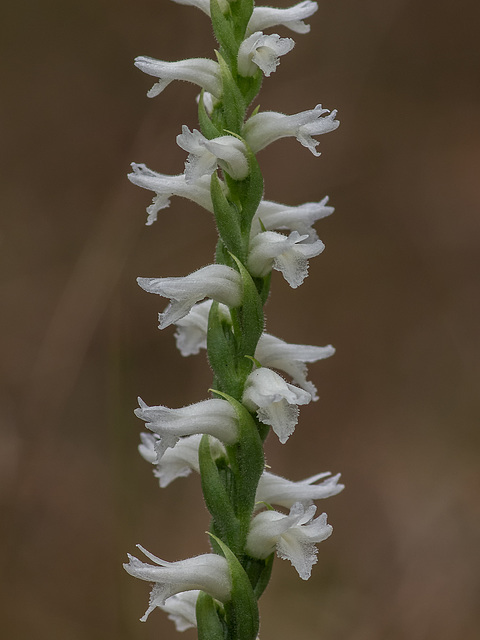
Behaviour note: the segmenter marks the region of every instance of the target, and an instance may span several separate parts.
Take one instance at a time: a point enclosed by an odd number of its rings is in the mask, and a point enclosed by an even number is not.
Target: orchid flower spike
[[[296,231],[301,235],[308,235],[308,243],[318,239],[316,232],[313,228],[313,224],[317,221],[333,213],[335,208],[327,206],[328,200],[327,196],[319,202],[311,202],[296,206],[289,206],[270,201],[262,200],[253,218],[251,229],[251,236],[252,238],[263,230],[287,230]]]
[[[326,246],[319,240],[309,243],[302,243],[309,235],[301,235],[296,231],[292,231],[288,237],[274,231],[266,231],[258,234],[250,241],[250,250],[247,263],[252,275],[264,278],[273,268],[281,272],[285,279],[293,289],[301,285],[308,274],[308,259],[319,255]]]
[[[168,448],[159,461],[157,451],[157,445],[160,440],[158,435],[151,433],[140,433],[141,443],[138,448],[141,455],[148,462],[155,465],[154,474],[158,479],[161,488],[165,488],[177,478],[186,477],[193,471],[199,474],[199,450],[200,442],[203,436],[199,434],[181,438],[173,448]],[[225,455],[225,449],[221,442],[215,438],[210,438],[210,450],[214,460]]]
[[[305,24],[303,20],[312,16],[318,10],[318,4],[309,0],[305,0],[289,8],[255,7],[247,27],[247,35],[255,31],[263,30],[272,27],[283,26],[299,34],[304,34],[310,32],[310,25]]]
[[[314,401],[318,400],[317,390],[314,384],[307,380],[307,370],[306,363],[315,362],[330,357],[335,353],[335,349],[331,344],[324,347],[308,345],[292,344],[286,342],[269,334],[265,333],[261,335],[256,348],[255,357],[263,366],[280,370],[288,374],[296,384],[309,393]]]
[[[167,598],[164,604],[158,606],[168,614],[168,618],[174,622],[177,631],[181,632],[197,626],[196,613],[196,604],[200,590],[192,590],[179,593]]]
[[[216,554],[206,554],[175,562],[167,562],[156,557],[139,545],[136,546],[155,564],[151,566],[128,554],[129,562],[123,565],[128,574],[139,579],[154,583],[150,596],[149,606],[141,621],[146,621],[149,615],[155,608],[164,605],[167,599],[178,593],[193,590],[203,590],[219,601],[224,602],[230,600],[231,588],[231,582],[227,562],[224,557]]]
[[[219,165],[231,176],[236,180],[241,180],[247,177],[249,170],[245,144],[235,136],[227,135],[210,140],[197,130],[190,131],[187,125],[182,125],[182,134],[177,135],[177,144],[189,154],[185,167],[185,176],[187,182],[198,180],[202,175],[211,175]]]
[[[321,153],[315,150],[319,142],[312,137],[333,131],[339,126],[340,122],[335,119],[337,113],[336,109],[330,112],[319,104],[313,109],[290,115],[286,115],[276,112],[261,112],[248,119],[244,126],[243,135],[247,143],[255,154],[256,153],[278,139],[294,136],[304,146],[308,148],[317,157]]]
[[[303,480],[295,482],[269,472],[264,471],[259,481],[256,494],[256,499],[257,503],[264,503],[277,505],[289,509],[296,503],[300,503],[306,507],[310,506],[313,500],[328,498],[340,493],[344,488],[344,484],[339,484],[340,474],[333,476],[328,472],[320,473]],[[320,479],[324,481],[317,484]]]
[[[257,31],[244,40],[239,48],[237,61],[239,74],[246,77],[255,75],[259,68],[268,77],[275,71],[280,62],[279,58],[292,50],[295,44],[293,40],[289,38],[281,38],[278,34],[264,35],[261,31]]]
[[[163,296],[171,299],[171,303],[167,307],[164,313],[159,314],[159,327],[162,329],[176,322],[187,314],[195,303],[200,301],[207,297],[224,303],[230,307],[236,307],[240,305],[242,300],[242,287],[240,274],[232,268],[225,265],[213,264],[202,268],[184,277],[148,278],[137,278],[138,283],[145,291]]]
[[[196,58],[183,60],[172,62],[167,62],[144,56],[135,57],[135,66],[147,74],[159,78],[159,81],[148,91],[147,96],[151,98],[159,95],[173,80],[181,80],[193,83],[201,87],[218,98],[221,94],[222,87],[220,77],[220,68],[218,63],[213,60],[204,58]]]
[[[310,576],[313,565],[317,562],[317,555],[318,551],[315,545],[329,537],[333,530],[331,526],[327,524],[327,517],[325,513],[313,520],[317,508],[313,505],[306,508],[298,502],[291,507],[289,516],[273,510],[263,511],[253,518],[247,539],[246,550],[252,557],[261,558],[267,558],[275,549],[280,558],[289,560],[303,580],[307,580]]]
[[[258,419],[263,423],[271,426],[283,445],[293,432],[298,421],[299,410],[297,405],[305,405],[311,401],[311,394],[288,383],[278,374],[268,368],[262,367],[250,373],[246,381],[243,397],[243,402],[249,410],[256,411]]]
[[[148,406],[139,398],[140,408],[135,410],[135,415],[146,422],[146,426],[161,438],[154,447],[159,461],[167,449],[175,446],[181,437],[197,434],[208,434],[217,438],[226,444],[231,445],[238,441],[238,423],[235,411],[228,401],[221,399],[210,399],[177,409],[173,409],[163,406]]]
[[[147,209],[147,226],[152,225],[157,219],[157,214],[161,210],[170,206],[170,196],[179,196],[195,202],[207,210],[213,213],[213,206],[210,193],[210,180],[208,176],[202,177],[196,181],[187,182],[185,174],[172,176],[161,174],[151,170],[144,164],[131,163],[133,171],[126,177],[134,184],[141,187],[155,192],[155,196],[152,203]]]

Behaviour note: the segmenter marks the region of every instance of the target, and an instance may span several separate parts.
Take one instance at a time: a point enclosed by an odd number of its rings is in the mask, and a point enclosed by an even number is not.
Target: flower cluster
[[[139,547],[151,564],[130,556],[125,568],[129,574],[153,584],[149,606],[142,621],[157,607],[166,611],[180,631],[196,625],[202,638],[256,640],[258,632],[258,599],[268,582],[274,554],[289,560],[302,579],[308,579],[317,560],[317,545],[333,532],[325,513],[316,517],[314,501],[335,495],[343,489],[338,474],[320,473],[296,483],[265,470],[263,443],[271,428],[282,444],[295,432],[300,407],[318,399],[317,388],[307,377],[307,365],[334,355],[333,347],[290,344],[264,331],[263,307],[268,295],[272,269],[280,272],[292,289],[300,286],[308,275],[308,260],[319,255],[325,248],[312,225],[334,211],[325,199],[292,207],[263,199],[263,180],[255,154],[282,137],[294,137],[317,157],[318,136],[338,128],[336,113],[319,106],[293,115],[249,109],[260,88],[264,76],[269,77],[295,45],[291,38],[263,32],[276,26],[301,34],[311,29],[304,21],[316,12],[317,3],[306,0],[290,8],[254,7],[252,0],[174,0],[180,4],[195,6],[210,17],[219,46],[216,59],[197,58],[170,63],[143,56],[135,60],[136,67],[157,79],[147,96],[156,97],[174,80],[183,80],[199,86],[199,130],[183,126],[176,142],[187,154],[184,172],[171,176],[155,172],[142,164],[132,163],[131,182],[155,194],[147,210],[147,225],[153,224],[174,195],[189,199],[214,215],[219,235],[215,262],[183,277],[140,277],[137,282],[144,290],[170,300],[158,319],[161,330],[174,324],[177,347],[184,357],[206,350],[213,373],[212,397],[178,408],[146,404],[141,398],[136,413],[149,431],[141,434],[140,455],[151,464],[162,488],[194,471],[200,474],[205,503],[212,517],[209,553],[175,562],[166,562]]]

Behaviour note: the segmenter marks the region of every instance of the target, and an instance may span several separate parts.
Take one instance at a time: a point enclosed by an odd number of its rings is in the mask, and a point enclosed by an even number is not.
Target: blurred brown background
[[[337,214],[316,225],[327,251],[311,263],[309,279],[295,292],[276,273],[267,312],[268,330],[289,341],[337,346],[336,357],[309,368],[319,388],[320,402],[302,409],[298,430],[285,447],[268,440],[268,460],[274,471],[296,480],[322,470],[342,471],[347,491],[318,506],[327,511],[336,533],[320,546],[318,563],[308,584],[301,581],[287,562],[277,561],[269,590],[262,599],[262,640],[301,638],[305,640],[472,640],[479,637],[479,464],[478,409],[479,355],[480,47],[478,43],[480,5],[475,1],[323,0],[308,36],[293,36],[298,44],[262,88],[261,107],[293,113],[321,103],[339,110],[340,130],[321,139],[319,160],[293,140],[280,141],[260,154],[268,198],[294,205],[329,194]],[[202,504],[198,477],[179,480],[162,492],[136,450],[141,423],[132,415],[138,393],[149,403],[178,406],[203,399],[211,376],[203,355],[183,360],[175,349],[172,328],[159,333],[155,315],[166,303],[139,290],[135,276],[183,275],[211,261],[216,236],[210,214],[177,198],[151,229],[143,225],[151,194],[130,185],[125,177],[131,161],[144,162],[161,173],[181,173],[185,155],[174,143],[182,123],[196,126],[195,86],[174,83],[156,100],[145,98],[153,80],[133,68],[132,59],[140,54],[171,60],[212,54],[214,43],[209,22],[199,11],[163,0],[18,0],[1,5],[1,296],[2,300],[0,454],[2,637],[17,640],[132,640],[179,637],[164,613],[154,612],[146,625],[137,622],[147,606],[148,586],[125,575],[120,566],[137,541],[164,559],[175,560],[206,551],[208,518]]]

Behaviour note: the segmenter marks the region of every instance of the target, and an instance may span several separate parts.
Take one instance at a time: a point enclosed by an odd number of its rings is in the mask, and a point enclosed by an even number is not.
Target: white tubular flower
[[[296,231],[292,231],[288,237],[274,231],[266,231],[258,234],[251,240],[247,265],[253,276],[265,277],[273,268],[281,272],[285,279],[293,289],[301,285],[308,274],[308,259],[319,255],[326,246],[319,240],[309,243],[302,243],[309,235],[301,235]]]
[[[199,353],[201,349],[207,349],[207,338],[208,318],[212,303],[212,300],[205,300],[204,302],[194,305],[188,314],[176,322],[177,329],[175,333],[176,345],[183,356],[195,355]],[[228,307],[219,303],[219,312],[226,321],[230,321],[230,315]]]
[[[197,130],[190,131],[187,125],[182,125],[182,133],[177,136],[177,144],[189,154],[185,167],[185,174],[187,182],[198,180],[202,175],[211,175],[215,170],[218,164],[236,180],[241,180],[247,177],[249,171],[245,145],[242,141],[231,135],[222,136],[209,140]]]
[[[305,24],[303,20],[312,16],[318,10],[318,3],[306,0],[288,8],[255,7],[247,27],[247,35],[253,32],[281,25],[299,34],[304,34],[310,32],[310,25]]]
[[[159,440],[155,445],[155,450],[160,461],[167,448],[175,447],[181,436],[190,436],[196,434],[209,434],[230,445],[235,443],[238,438],[238,424],[235,411],[228,401],[221,399],[210,399],[181,408],[173,409],[163,406],[148,406],[139,398],[140,408],[135,410],[135,415],[146,422],[148,428],[159,436]]]
[[[208,16],[210,17],[210,0],[172,0],[178,4],[196,7],[202,11]]]
[[[168,614],[168,618],[174,622],[177,631],[181,632],[197,626],[196,615],[196,604],[200,590],[192,590],[190,591],[182,592],[172,596],[166,600],[164,604],[159,607]]]
[[[291,115],[286,115],[276,112],[261,112],[251,117],[244,125],[243,135],[254,154],[278,139],[294,136],[300,143],[311,151],[313,155],[319,156],[320,152],[316,151],[319,142],[312,137],[327,133],[336,129],[340,123],[335,118],[337,113],[336,109],[330,112],[319,104],[313,109]]]
[[[259,513],[253,518],[247,539],[246,550],[253,557],[264,559],[275,550],[280,558],[289,560],[303,580],[307,580],[311,574],[312,567],[317,561],[317,555],[318,551],[315,545],[329,537],[333,530],[331,526],[327,524],[327,517],[325,513],[313,520],[317,508],[313,505],[306,508],[300,503],[295,503],[292,507],[288,516],[279,512],[270,510]]]
[[[308,404],[311,400],[311,394],[286,382],[281,376],[267,368],[262,367],[251,372],[246,381],[243,398],[243,402],[249,410],[256,410],[258,419],[263,423],[271,426],[283,445],[293,432],[298,421],[298,405]]]
[[[306,507],[310,506],[313,500],[323,499],[336,495],[344,489],[344,484],[339,484],[340,474],[331,477],[330,472],[320,473],[303,480],[295,482],[274,474],[264,471],[259,481],[256,494],[256,502],[260,502],[277,505],[289,509],[296,503],[300,503]],[[316,484],[320,479],[324,479],[323,482]]]
[[[199,463],[198,452],[202,435],[194,435],[181,438],[174,447],[166,450],[159,461],[158,458],[156,447],[160,439],[156,434],[146,433],[140,433],[141,443],[138,448],[141,455],[148,462],[155,465],[154,474],[158,479],[160,487],[165,488],[174,480],[181,477],[187,477],[193,471],[199,473]],[[210,440],[210,449],[212,455],[215,459],[225,455],[225,450],[221,442],[214,438]]]
[[[308,235],[308,241],[313,241],[319,239],[312,225],[317,221],[334,213],[334,208],[327,205],[329,197],[326,197],[319,202],[311,202],[296,206],[289,206],[270,201],[262,200],[259,205],[252,221],[251,234],[252,238],[262,231],[262,227],[267,230],[280,230],[285,229],[297,232],[302,235]]]
[[[289,38],[280,38],[278,34],[268,35],[264,35],[261,31],[257,31],[244,40],[240,46],[237,59],[239,74],[245,77],[252,76],[256,73],[259,67],[267,78],[275,71],[280,62],[279,58],[292,50],[295,44],[293,40]]]
[[[144,164],[131,163],[133,171],[126,177],[134,184],[141,187],[155,192],[156,194],[151,205],[147,209],[147,225],[152,225],[157,219],[158,210],[159,211],[170,206],[170,196],[179,196],[195,202],[207,210],[213,213],[213,206],[210,193],[210,179],[206,176],[194,182],[187,182],[184,174],[172,176],[158,173],[151,170]]]
[[[292,377],[293,381],[311,395],[314,402],[318,400],[317,390],[314,384],[307,380],[307,370],[306,363],[315,362],[332,356],[335,352],[334,346],[330,345],[323,347],[309,345],[291,344],[264,332],[261,336],[258,342],[255,353],[255,357],[263,366],[276,369],[280,369]]]
[[[220,77],[220,68],[218,63],[213,60],[204,58],[195,58],[171,62],[163,61],[144,56],[135,57],[135,66],[147,74],[159,78],[159,81],[148,91],[147,96],[151,98],[159,95],[173,80],[182,80],[196,84],[215,96],[220,98],[222,87]]]
[[[206,554],[175,562],[167,562],[151,554],[138,544],[138,548],[156,565],[150,565],[128,554],[129,562],[123,565],[128,574],[139,579],[154,583],[150,596],[149,606],[141,621],[146,621],[149,615],[155,608],[164,605],[167,599],[178,593],[193,590],[201,590],[206,592],[216,599],[225,602],[230,599],[231,589],[231,582],[227,562],[224,557],[216,554]]]
[[[176,322],[187,314],[195,303],[200,301],[207,297],[225,304],[230,307],[236,307],[241,304],[242,286],[240,274],[232,268],[225,265],[213,264],[202,268],[184,277],[148,278],[137,278],[138,285],[146,291],[171,299],[171,303],[167,307],[164,313],[159,314],[159,327],[162,329]]]

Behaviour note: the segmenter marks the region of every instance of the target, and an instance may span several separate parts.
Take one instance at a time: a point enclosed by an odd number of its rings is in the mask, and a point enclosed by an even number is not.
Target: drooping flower
[[[238,438],[238,422],[236,413],[230,403],[222,399],[210,399],[184,407],[173,409],[163,406],[148,406],[139,398],[140,407],[135,410],[135,415],[146,422],[148,428],[159,436],[159,441],[154,445],[159,461],[167,449],[175,446],[181,437],[197,434],[209,434],[230,445],[235,443]]]
[[[340,474],[333,476],[328,472],[320,473],[300,481],[292,481],[269,472],[264,471],[259,481],[256,494],[256,502],[277,505],[289,509],[296,503],[300,503],[307,507],[311,505],[312,501],[327,498],[335,495],[341,492],[344,488],[344,484],[339,484]],[[317,484],[320,479],[324,481]]]
[[[289,38],[281,38],[278,34],[264,35],[261,31],[257,31],[244,40],[239,48],[237,60],[239,74],[246,77],[255,75],[259,67],[268,78],[276,69],[280,62],[279,58],[292,50],[295,44],[293,40]]]
[[[195,181],[186,182],[185,174],[176,175],[172,176],[158,173],[151,170],[144,164],[131,163],[133,171],[127,177],[134,184],[141,187],[155,192],[155,196],[152,203],[147,209],[148,218],[146,224],[151,226],[157,219],[158,210],[159,211],[170,206],[170,197],[175,195],[185,198],[194,202],[213,213],[213,206],[210,193],[210,179],[206,176],[202,177]]]
[[[299,34],[304,34],[310,32],[310,25],[305,24],[303,20],[312,16],[318,10],[318,4],[310,0],[305,0],[289,8],[278,8],[258,6],[254,7],[252,15],[248,24],[246,34],[247,36],[256,31],[262,31],[268,28],[279,26],[283,26]],[[210,17],[210,0],[173,0],[179,4],[193,6],[199,9]],[[218,0],[220,6],[223,12],[227,9],[229,0]]]
[[[159,95],[173,80],[182,80],[196,84],[215,96],[219,98],[222,89],[219,64],[213,60],[204,58],[195,58],[171,62],[164,61],[144,56],[135,57],[135,66],[147,74],[159,78],[159,81],[148,91],[147,96],[151,98]]]
[[[230,307],[236,307],[240,305],[242,300],[242,287],[240,274],[232,268],[222,264],[213,264],[202,268],[184,277],[148,278],[137,278],[138,285],[146,291],[171,299],[171,303],[167,307],[165,312],[159,314],[159,327],[162,329],[176,322],[187,314],[193,305],[207,297],[225,304]]]
[[[336,109],[330,112],[319,104],[313,109],[291,115],[286,115],[276,112],[260,112],[248,119],[244,126],[243,135],[247,143],[255,154],[256,153],[278,139],[294,136],[304,146],[308,148],[317,157],[321,153],[315,150],[319,142],[312,137],[327,133],[336,129],[340,123],[335,118],[337,113]]]
[[[327,516],[324,512],[314,520],[316,506],[312,505],[306,508],[298,502],[291,506],[289,516],[273,510],[264,511],[254,516],[247,539],[246,550],[252,557],[261,558],[266,558],[275,550],[280,558],[289,560],[303,580],[307,580],[311,574],[312,567],[317,561],[317,555],[318,551],[315,545],[329,537],[333,529],[327,522]]]
[[[168,448],[160,459],[158,459],[157,449],[157,445],[160,439],[156,434],[150,433],[140,433],[141,443],[139,446],[139,451],[143,458],[155,466],[154,475],[158,478],[160,487],[165,488],[174,480],[181,477],[187,477],[193,471],[199,473],[199,448],[202,435],[194,435],[181,438],[173,448]],[[225,450],[221,442],[215,438],[210,438],[210,450],[214,460],[225,455]]]
[[[267,333],[263,333],[260,338],[256,348],[255,357],[263,366],[270,368],[279,369],[290,375],[294,382],[306,391],[311,394],[313,401],[318,400],[317,390],[314,384],[307,380],[307,371],[306,362],[310,363],[330,357],[336,352],[332,345],[328,345],[324,347],[309,345],[294,344],[288,343]]]
[[[297,405],[305,405],[311,401],[311,395],[306,391],[288,383],[278,374],[268,368],[262,367],[250,373],[246,381],[243,397],[243,402],[249,410],[256,410],[258,419],[263,423],[271,426],[283,445],[293,432],[298,421],[299,410]]]
[[[189,154],[185,167],[185,176],[187,182],[195,181],[205,175],[211,175],[219,165],[236,180],[241,180],[247,177],[249,171],[245,145],[240,139],[230,135],[222,136],[209,140],[201,132],[196,129],[192,131],[184,124],[181,133],[177,137],[177,144]]]
[[[309,0],[305,0],[289,8],[255,7],[247,27],[247,34],[272,27],[283,26],[299,34],[304,34],[310,32],[310,25],[305,24],[303,20],[312,16],[318,10],[318,4]]]
[[[308,242],[317,240],[318,237],[312,225],[317,221],[333,213],[335,208],[327,205],[328,197],[326,197],[319,202],[311,202],[296,206],[290,206],[266,200],[261,201],[252,221],[251,232],[251,237],[257,235],[262,229],[269,230],[281,230],[285,229],[297,232],[302,235],[308,235]]]
[[[231,582],[227,562],[224,557],[216,554],[206,554],[175,562],[167,562],[151,554],[138,544],[137,546],[155,565],[150,565],[128,554],[129,562],[123,565],[128,574],[139,579],[155,583],[150,594],[149,606],[141,621],[145,621],[154,609],[163,605],[167,599],[178,593],[193,590],[203,590],[219,601],[224,602],[230,600],[231,588]]]
[[[181,592],[168,598],[163,605],[158,606],[168,614],[168,618],[174,622],[177,631],[181,632],[197,626],[196,615],[196,604],[200,590],[190,590],[192,591]]]
[[[320,240],[308,243],[302,243],[309,235],[301,235],[296,231],[292,231],[288,237],[280,233],[269,231],[258,233],[251,241],[247,264],[252,275],[260,277],[266,276],[273,268],[281,272],[285,279],[292,288],[296,288],[302,284],[308,273],[308,259],[317,256],[324,250],[325,246]]]

